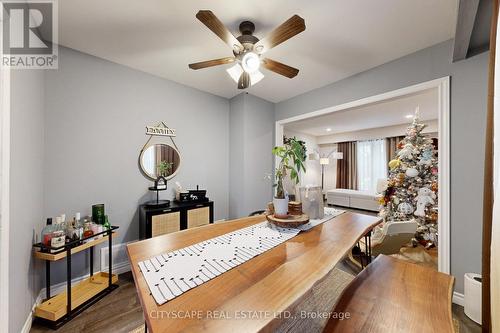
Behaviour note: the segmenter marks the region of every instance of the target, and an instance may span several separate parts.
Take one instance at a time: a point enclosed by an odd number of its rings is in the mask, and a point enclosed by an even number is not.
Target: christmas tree
[[[438,204],[437,200],[438,180],[437,155],[431,138],[424,136],[421,131],[427,126],[419,121],[418,107],[412,123],[407,129],[406,137],[398,143],[396,157],[389,162],[389,175],[385,189],[382,193],[380,199],[381,207],[379,215],[386,221],[418,221],[416,239],[427,247],[437,245],[437,210]]]

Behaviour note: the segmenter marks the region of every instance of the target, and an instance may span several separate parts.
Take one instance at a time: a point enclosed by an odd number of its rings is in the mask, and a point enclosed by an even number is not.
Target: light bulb
[[[243,56],[242,61],[242,65],[243,69],[245,72],[250,73],[254,72],[259,69],[260,64],[260,60],[258,55],[252,52],[248,52]]]

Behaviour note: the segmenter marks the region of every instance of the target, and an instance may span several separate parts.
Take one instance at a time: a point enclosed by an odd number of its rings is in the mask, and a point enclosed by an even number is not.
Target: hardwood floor
[[[142,310],[139,302],[131,273],[129,272],[119,276],[119,283],[120,287],[75,318],[57,331],[59,333],[77,333],[81,332],[90,333],[127,333],[140,326],[144,323]],[[466,316],[463,311],[463,307],[453,303],[453,317],[457,319],[460,327],[459,333],[472,333],[481,332],[481,327]],[[337,268],[353,274],[358,274],[357,268],[344,261],[338,264]],[[52,330],[34,323],[30,332],[34,333],[53,332]]]
[[[119,275],[119,287],[68,323],[56,331],[59,333],[64,333],[68,332],[75,333],[79,332],[92,333],[106,333],[110,332],[117,333],[127,333],[144,323],[143,313],[136,291],[132,276],[130,272]],[[55,332],[52,330],[34,323],[30,332],[34,333],[49,332]]]
[[[455,304],[453,304],[452,309],[453,318],[457,320],[459,324],[459,333],[478,333],[482,332],[481,326],[476,323],[467,317],[464,312],[464,308],[462,306]]]

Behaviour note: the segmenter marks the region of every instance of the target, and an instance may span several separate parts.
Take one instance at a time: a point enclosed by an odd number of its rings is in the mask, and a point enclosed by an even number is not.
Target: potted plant
[[[299,184],[299,173],[305,170],[304,162],[306,158],[306,153],[304,143],[294,138],[284,139],[284,145],[275,147],[273,148],[272,153],[276,156],[281,159],[278,166],[275,170],[276,190],[276,194],[273,201],[275,216],[279,218],[288,216],[288,196],[285,192],[283,185],[283,181],[288,174],[294,183]]]
[[[167,177],[170,175],[172,170],[173,164],[172,162],[168,162],[164,160],[157,165],[158,172],[158,176]]]

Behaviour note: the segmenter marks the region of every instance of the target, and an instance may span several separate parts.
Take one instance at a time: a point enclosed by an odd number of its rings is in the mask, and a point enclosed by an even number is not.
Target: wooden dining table
[[[310,229],[209,281],[162,305],[158,305],[152,297],[145,279],[139,268],[138,263],[153,256],[185,247],[227,233],[265,221],[265,216],[248,217],[176,232],[133,243],[127,244],[127,251],[130,259],[132,272],[148,329],[152,333],[173,332],[271,332],[286,318],[287,311],[295,306],[323,279],[327,276],[361,238],[371,231],[382,220],[378,217],[349,212],[344,213]]]

